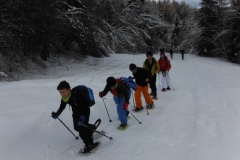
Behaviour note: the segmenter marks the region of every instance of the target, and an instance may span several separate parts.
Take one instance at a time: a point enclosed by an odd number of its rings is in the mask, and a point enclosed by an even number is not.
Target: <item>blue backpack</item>
[[[117,83],[119,81],[123,83],[124,83],[125,86],[129,89],[134,89],[132,90],[136,91],[137,87],[136,83],[134,82],[132,78],[120,77],[122,78],[117,79]]]
[[[79,87],[78,85],[79,89],[81,92],[84,98],[88,103],[89,107],[93,106],[95,103],[95,101],[93,91],[92,89],[83,85],[79,85]]]

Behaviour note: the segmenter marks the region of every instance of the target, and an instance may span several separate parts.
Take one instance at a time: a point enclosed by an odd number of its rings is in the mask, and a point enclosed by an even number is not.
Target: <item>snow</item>
[[[36,75],[25,80],[17,82],[0,82],[0,91],[0,159],[3,160],[70,160],[86,159],[91,160],[103,159],[106,160],[121,160],[125,159],[140,160],[219,160],[240,160],[240,106],[239,92],[240,86],[239,76],[240,69],[239,65],[228,63],[218,59],[206,58],[198,57],[194,55],[186,54],[183,62],[178,54],[174,54],[174,58],[171,62],[172,68],[170,72],[170,77],[176,91],[170,91],[163,93],[158,90],[159,101],[155,101],[155,106],[154,110],[149,110],[150,115],[146,114],[146,110],[140,113],[133,113],[143,124],[139,124],[132,116],[129,120],[129,128],[125,131],[119,131],[115,129],[120,123],[118,119],[115,106],[111,94],[108,94],[105,101],[113,122],[110,123],[102,100],[98,96],[98,92],[104,88],[107,76],[127,76],[132,75],[128,69],[128,65],[133,62],[140,66],[145,59],[145,54],[137,55],[114,54],[109,58],[103,58],[99,59],[89,57],[86,61],[79,63],[70,63],[66,69],[67,62],[63,65],[50,70],[44,75]],[[56,111],[59,107],[60,97],[56,87],[61,80],[66,80],[70,82],[71,86],[82,84],[89,86],[94,90],[96,102],[95,106],[91,107],[91,115],[90,122],[93,123],[98,118],[102,118],[102,123],[99,127],[99,130],[104,129],[108,136],[113,136],[113,142],[103,136],[100,140],[102,144],[95,153],[87,157],[82,156],[77,153],[83,146],[82,140],[75,140],[74,136],[57,120],[52,119],[48,122],[52,111]],[[71,110],[67,107],[60,117],[73,132],[77,135],[73,128],[72,123]],[[156,54],[155,58],[160,58]],[[132,109],[132,104],[130,104],[130,109]]]

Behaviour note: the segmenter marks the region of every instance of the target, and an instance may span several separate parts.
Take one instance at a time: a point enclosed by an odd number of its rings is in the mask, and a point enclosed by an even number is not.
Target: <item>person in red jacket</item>
[[[158,61],[160,68],[160,72],[162,80],[162,91],[165,92],[167,91],[165,90],[171,90],[170,85],[168,73],[171,68],[171,65],[169,60],[167,56],[166,57],[164,52],[161,52],[160,54],[161,56],[159,60]]]

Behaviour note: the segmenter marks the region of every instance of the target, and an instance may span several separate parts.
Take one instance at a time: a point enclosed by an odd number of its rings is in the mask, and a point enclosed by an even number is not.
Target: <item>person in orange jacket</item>
[[[166,92],[166,90],[171,90],[170,85],[169,77],[168,72],[170,71],[171,67],[170,61],[169,60],[167,56],[166,57],[164,52],[163,50],[160,54],[161,56],[159,60],[158,61],[160,67],[160,71],[162,80],[162,92]]]

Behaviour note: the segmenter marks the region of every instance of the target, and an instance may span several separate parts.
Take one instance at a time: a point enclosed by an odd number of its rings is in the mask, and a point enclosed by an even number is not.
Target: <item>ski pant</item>
[[[144,86],[141,86],[137,85],[137,90],[135,91],[135,95],[136,107],[140,109],[141,107],[142,109],[142,107],[141,93],[143,93],[143,95],[147,104],[153,104],[153,101],[149,93],[148,92],[148,85]]]
[[[157,74],[153,75],[149,84],[150,84],[150,86],[152,94],[154,97],[157,96],[157,92],[156,81],[156,75]]]
[[[165,88],[170,87],[169,77],[167,72],[162,72],[161,74],[162,84],[162,88],[163,88],[167,89]]]
[[[182,60],[184,60],[184,54],[182,54]]]
[[[86,146],[88,145],[92,145],[93,144],[93,140],[92,135],[93,135],[93,131],[83,126],[79,126],[77,125],[80,115],[73,115],[73,121],[74,129],[79,132],[79,135],[83,141]],[[89,127],[89,128],[96,129],[94,125],[92,124],[87,123],[89,122],[90,111],[90,107],[87,114],[87,116],[85,116],[85,119],[83,124]]]
[[[117,112],[119,119],[122,125],[123,124],[127,124],[127,110],[125,110],[123,109],[125,101],[125,97],[122,95],[118,95],[120,96],[114,96],[113,98],[115,102],[117,108]],[[131,96],[131,91],[132,93],[131,89],[128,90],[129,100]]]

